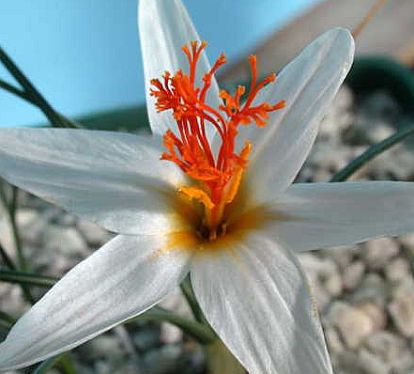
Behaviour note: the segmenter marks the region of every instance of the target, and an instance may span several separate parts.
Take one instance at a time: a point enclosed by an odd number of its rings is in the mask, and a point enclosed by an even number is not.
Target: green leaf
[[[33,374],[44,374],[46,373],[56,365],[60,359],[60,356],[54,356],[42,362],[33,372]]]
[[[48,371],[56,366],[58,366],[64,374],[76,374],[77,372],[72,360],[68,353],[62,353],[62,354],[52,357],[44,361],[34,370],[33,374],[44,374],[48,372]]]
[[[23,89],[22,91],[4,82],[1,84],[2,88],[24,99],[29,101],[34,105],[41,109],[53,126],[60,127],[70,127],[74,128],[79,127],[76,123],[66,118],[55,110],[41,94],[7,53],[0,47],[0,61],[9,72],[13,76]]]
[[[198,322],[205,322],[205,319],[200,307],[196,299],[192,286],[190,278],[190,275],[187,275],[187,276],[181,284],[180,286],[181,290],[189,305],[192,311],[193,315]]]
[[[392,135],[380,142],[370,147],[364,152],[359,156],[353,160],[346,166],[335,174],[329,182],[341,182],[346,180],[353,174],[360,169],[371,160],[390,148],[395,145],[401,142],[409,136],[414,134],[414,121],[412,120],[407,121],[408,124],[404,123],[399,130]]]
[[[2,259],[5,265],[11,270],[15,270],[16,268],[16,267],[13,261],[7,253],[3,246],[0,243],[0,256]]]
[[[16,186],[12,186],[12,192],[10,202],[7,197],[4,189],[4,185],[0,184],[0,199],[8,215],[8,217],[12,230],[13,237],[18,259],[18,266],[19,270],[27,271],[29,267],[24,255],[16,220],[16,212],[17,206],[18,190]],[[21,285],[23,293],[27,301],[32,304],[34,303],[34,299],[28,286],[24,284]],[[15,265],[7,255],[8,254],[3,250],[1,254],[9,268],[13,269],[17,268]]]
[[[143,314],[126,321],[126,323],[130,323],[138,321],[163,321],[168,322],[180,328],[189,335],[196,339],[196,340],[202,344],[209,344],[213,342],[217,339],[215,334],[210,327],[200,323],[196,321],[190,320],[186,318],[170,312],[160,307],[155,306]]]
[[[32,273],[17,271],[0,270],[0,281],[25,285],[28,285],[48,288],[54,285],[59,279],[53,277],[43,276]]]

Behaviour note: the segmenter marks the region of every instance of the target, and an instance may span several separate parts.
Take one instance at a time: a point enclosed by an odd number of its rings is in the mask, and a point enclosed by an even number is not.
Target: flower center
[[[150,93],[156,100],[156,108],[158,112],[171,110],[177,125],[177,134],[170,129],[165,133],[163,139],[166,150],[162,155],[161,159],[175,162],[190,179],[191,184],[180,187],[179,192],[202,207],[203,213],[202,223],[199,231],[200,235],[209,240],[213,240],[226,233],[226,223],[223,219],[226,207],[233,201],[238,193],[243,174],[247,167],[249,155],[253,145],[247,140],[240,151],[235,150],[239,126],[255,123],[259,127],[265,127],[270,112],[282,109],[286,103],[282,101],[272,105],[268,103],[254,103],[257,94],[264,86],[276,80],[275,73],[258,82],[256,57],[252,55],[248,58],[252,77],[249,91],[243,86],[238,86],[234,95],[224,90],[219,91],[222,104],[217,108],[210,106],[206,99],[214,75],[221,66],[226,63],[225,55],[221,54],[211,69],[202,77],[202,86],[196,87],[197,64],[207,44],[194,41],[188,46],[183,46],[182,50],[188,59],[189,69],[188,74],[180,70],[173,75],[167,71],[162,78],[150,80],[152,86]],[[206,126],[213,126],[219,136],[220,144],[214,152],[206,131]]]

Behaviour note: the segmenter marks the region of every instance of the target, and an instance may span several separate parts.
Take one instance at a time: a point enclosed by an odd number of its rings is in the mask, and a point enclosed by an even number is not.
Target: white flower
[[[333,373],[320,324],[311,301],[304,276],[296,258],[296,253],[321,247],[355,243],[382,235],[398,235],[414,229],[414,184],[399,182],[372,182],[291,184],[312,146],[320,120],[351,66],[354,49],[352,37],[347,30],[333,29],[318,38],[281,72],[275,84],[269,84],[255,97],[254,104],[287,101],[284,110],[267,107],[269,116],[266,127],[240,126],[235,151],[227,154],[234,167],[226,170],[230,178],[219,189],[216,198],[205,183],[187,177],[175,163],[159,159],[163,151],[160,137],[170,129],[177,133],[177,124],[170,111],[156,112],[163,100],[148,88],[148,108],[153,137],[81,130],[47,129],[0,129],[0,175],[12,183],[108,229],[120,234],[69,272],[17,322],[0,348],[0,370],[24,367],[74,347],[153,306],[178,285],[189,271],[196,296],[208,321],[223,341],[251,374],[276,373]],[[188,67],[181,47],[199,39],[180,0],[141,0],[139,22],[147,83],[167,70],[173,73]],[[222,104],[216,82],[212,75],[206,103],[215,108]],[[206,125],[206,137],[217,159],[221,140],[212,125]],[[200,50],[195,82],[203,86],[202,76],[210,70],[204,51]],[[242,152],[244,141],[251,141],[239,160],[235,152]]]

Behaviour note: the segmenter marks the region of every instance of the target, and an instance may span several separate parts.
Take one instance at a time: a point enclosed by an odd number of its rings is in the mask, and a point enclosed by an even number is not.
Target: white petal
[[[155,134],[163,135],[168,128],[176,127],[171,112],[157,113],[155,109],[154,98],[149,95],[150,79],[159,78],[167,71],[173,74],[180,69],[187,73],[188,65],[187,59],[182,50],[182,46],[187,45],[192,41],[201,41],[184,6],[180,0],[140,0],[138,23],[140,32],[141,48],[143,57],[147,99],[147,109],[152,130]],[[201,85],[203,75],[211,69],[206,55],[203,51],[198,64],[196,84]],[[215,108],[220,104],[217,84],[214,78],[206,101]],[[207,126],[206,131],[210,140],[214,133],[213,126]]]
[[[4,342],[0,346],[0,370],[10,370],[29,365],[75,347],[99,334],[124,321],[143,312],[155,304],[180,283],[188,271],[188,252],[176,250],[160,253],[159,249],[165,246],[165,238],[154,236],[118,236],[74,268],[61,280],[15,324]]]
[[[127,234],[151,234],[165,231],[172,222],[168,215],[167,203],[158,192],[170,189],[181,179],[181,172],[170,162],[159,160],[162,150],[154,145],[151,138],[117,133],[96,131],[57,129],[1,129],[0,134],[0,176],[12,183],[26,190],[99,224],[112,231]]]
[[[254,185],[255,198],[260,202],[264,202],[290,185],[305,160],[314,141],[321,118],[326,111],[348,72],[352,64],[354,52],[354,43],[351,35],[347,30],[338,28],[327,32],[308,45],[299,56],[283,69],[275,83],[268,85],[257,99],[258,102],[264,102],[275,103],[286,99],[286,108],[272,113],[267,126],[263,129],[259,129],[252,125],[241,128],[240,141],[247,139],[251,140],[253,144],[253,149],[248,168],[249,182]]]
[[[273,202],[271,209],[288,219],[275,222],[268,228],[270,233],[296,251],[302,251],[331,246],[348,245],[383,236],[395,236],[414,231],[414,183],[406,182],[346,182],[336,183],[293,184],[283,196]]]
[[[309,295],[306,281],[294,256],[275,242],[257,233],[230,250],[203,257],[195,258],[191,270],[191,277],[195,293],[206,318],[230,350],[250,374],[265,374],[331,373],[331,366],[319,320]]]

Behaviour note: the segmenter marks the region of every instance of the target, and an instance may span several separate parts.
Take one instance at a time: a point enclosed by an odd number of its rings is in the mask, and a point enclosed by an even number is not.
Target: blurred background
[[[0,4],[0,44],[57,111],[90,127],[135,131],[145,125],[144,86],[136,19],[136,0],[39,0],[2,0]],[[397,138],[406,139],[374,159],[351,177],[357,179],[414,181],[414,141],[406,136],[414,132],[414,0],[388,0],[356,38],[357,56],[350,74],[322,123],[317,141],[297,180],[301,182],[329,181],[350,162],[367,150]],[[414,374],[414,234],[398,238],[377,239],[357,246],[306,253],[300,258],[309,279],[320,313],[336,374]],[[229,56],[229,63],[218,78],[222,85],[229,87],[248,80],[247,54],[257,53],[260,73],[277,72],[317,35],[330,27],[340,26],[355,30],[376,0],[237,0],[183,0],[202,38],[209,42],[208,53],[212,61],[222,50]],[[85,374],[202,374],[206,373],[205,353],[195,341],[170,324],[139,321],[116,328],[71,352],[79,374]],[[19,192],[19,208],[16,213],[23,249],[35,272],[49,276],[59,277],[111,238],[111,234],[88,222],[83,221],[25,193]],[[0,89],[0,127],[46,124],[47,120],[37,108]],[[17,285],[3,281],[0,285],[0,310],[14,316],[20,316],[28,306]],[[1,210],[0,219],[0,241],[12,258],[16,257],[12,228]],[[189,310],[179,290],[161,305],[188,316]],[[0,79],[16,84],[6,70],[0,67]],[[39,298],[46,289],[33,286],[34,295]],[[8,331],[0,326],[0,338]]]

